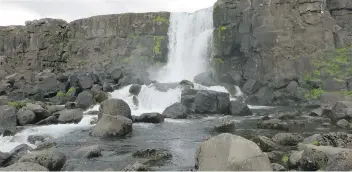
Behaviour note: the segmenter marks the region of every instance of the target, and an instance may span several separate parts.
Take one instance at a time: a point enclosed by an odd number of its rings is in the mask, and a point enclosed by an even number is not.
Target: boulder
[[[7,105],[3,105],[5,106],[0,106],[0,135],[6,133],[11,133],[13,134],[15,132],[17,123],[16,110],[15,108]]]
[[[123,77],[123,73],[121,69],[117,68],[112,70],[109,72],[109,74],[108,78],[114,81],[114,83],[118,83],[120,79],[124,78]]]
[[[146,113],[142,114],[143,115],[137,117],[134,121],[135,122],[153,123],[160,123],[164,122],[164,116],[159,113]]]
[[[161,92],[167,92],[168,90],[177,88],[178,84],[179,83],[153,83],[153,85],[155,88],[157,90]]]
[[[21,157],[22,156],[26,154],[27,153],[32,150],[32,148],[25,144],[21,144],[21,145],[16,146],[14,149],[9,152],[10,155],[3,164],[4,166],[8,166],[13,164],[17,162]]]
[[[82,120],[83,116],[83,111],[80,109],[65,109],[67,110],[63,110],[56,113],[55,115],[58,115],[58,122],[63,124],[70,123],[78,123]]]
[[[183,119],[187,118],[187,110],[186,106],[182,105],[184,104],[178,103],[174,103],[174,104],[168,107],[163,111],[162,115],[166,117],[165,118],[179,119]]]
[[[114,90],[112,86],[112,83],[109,81],[107,80],[103,82],[103,91],[106,92],[113,92]]]
[[[93,129],[91,133],[92,136],[99,137],[110,137],[123,136],[128,134],[132,132],[132,122],[130,119],[123,116],[118,115],[114,116],[106,114],[103,114],[98,122]]]
[[[352,119],[352,102],[342,101],[338,101],[333,107],[331,111],[331,113],[327,113],[323,114],[325,115],[331,119],[331,120],[335,122],[341,119],[348,119],[346,120]]]
[[[89,76],[89,74],[82,72],[76,72],[69,76],[68,81],[69,82],[71,87],[76,87],[84,89],[82,90],[89,89],[94,85],[94,83],[93,78]]]
[[[295,133],[277,133],[272,139],[273,141],[282,145],[289,146],[294,146],[298,144],[299,142],[303,141],[304,138],[299,134]]]
[[[286,154],[285,152],[279,151],[270,151],[272,152],[268,152],[266,153],[270,161],[270,162],[275,163],[282,163],[282,159]]]
[[[312,116],[317,116],[321,117],[323,114],[323,110],[321,108],[317,108],[319,109],[316,109],[312,111],[311,111],[309,115]]]
[[[209,72],[204,72],[199,74],[194,77],[194,82],[205,86],[216,86],[217,84],[213,76],[213,73]]]
[[[58,124],[59,122],[57,117],[55,116],[51,116],[47,118],[39,121],[39,122],[36,123],[36,125],[45,125]]]
[[[37,163],[45,167],[51,171],[60,171],[66,162],[66,155],[61,152],[49,150],[42,150],[44,151],[32,152],[20,158],[19,162],[28,162]]]
[[[46,150],[54,147],[55,145],[56,147],[56,142],[49,140],[42,143],[38,143],[36,148],[35,150],[37,151],[42,150]]]
[[[90,90],[93,94],[96,92],[104,90],[103,89],[103,87],[97,84],[95,84],[95,86],[94,84]]]
[[[82,147],[74,152],[74,157],[77,158],[81,159],[82,158],[86,158],[90,159],[91,158],[98,157],[102,156],[101,151],[101,150],[100,146],[96,145],[92,146],[84,147]]]
[[[136,162],[135,163],[131,165],[132,164],[127,165],[123,170],[124,171],[149,171],[148,167],[144,165],[138,161]],[[107,170],[110,171],[115,171],[113,170]]]
[[[181,97],[181,104],[183,104],[187,109],[187,111],[192,112],[194,112],[195,108],[194,110],[194,103],[195,97],[198,91],[199,90],[191,89],[184,89],[186,90],[182,90]]]
[[[169,150],[163,149],[142,149],[133,153],[132,156],[135,158],[140,158],[147,159],[147,160],[144,164],[156,165],[160,165],[167,161],[172,159],[172,155]]]
[[[92,125],[97,123],[98,122],[98,118],[96,117],[95,117],[90,120],[90,124],[92,124]]]
[[[43,119],[47,118],[52,115],[45,109],[40,105],[37,104],[27,103],[24,109],[30,110],[31,111],[35,113],[36,117],[36,121],[39,121]]]
[[[0,152],[0,167],[4,167],[3,166],[6,161],[11,155],[8,153]]]
[[[253,142],[246,139],[242,137],[226,133],[214,137],[200,144],[200,146],[196,153],[196,164],[195,166],[197,170],[208,171],[255,171],[259,170],[264,171],[272,171],[272,167],[268,158],[266,154],[262,152],[260,148]]]
[[[194,99],[194,104],[195,112],[199,114],[229,114],[229,104],[230,100],[229,95],[228,93],[212,91],[210,90],[201,90],[199,91],[198,91]]]
[[[287,164],[290,170],[291,169],[297,169],[300,165],[300,161],[302,157],[302,155],[304,151],[303,150],[301,151],[294,151],[290,154]]]
[[[137,97],[135,96],[133,96],[132,100],[134,105],[137,107],[139,106],[139,101]]]
[[[234,100],[236,101],[231,101],[230,104],[230,111],[231,115],[236,116],[248,116],[252,115],[252,112],[247,105],[241,102],[242,101]]]
[[[326,171],[350,171],[352,168],[352,150],[348,150],[350,151],[343,151],[336,154],[330,157],[330,158],[325,168],[323,169]]]
[[[339,120],[336,124],[338,127],[343,128],[348,128],[350,125],[348,121],[344,119],[340,119],[342,120]]]
[[[347,147],[347,146],[352,144],[352,135],[350,134],[339,132],[329,132],[331,133],[316,134],[309,137],[304,140],[303,143],[307,144],[311,144],[325,146],[340,147],[342,148]]]
[[[142,85],[134,84],[132,85],[131,86],[129,90],[129,93],[133,95],[138,96],[138,95],[140,92],[142,87],[140,86]]]
[[[94,104],[93,95],[88,91],[84,91],[80,93],[79,93],[76,99],[76,103],[77,107],[83,109],[87,109]]]
[[[276,163],[272,163],[273,172],[274,171],[287,171],[284,166]]]
[[[36,142],[45,142],[46,138],[46,137],[39,135],[30,135],[29,137],[28,135],[27,141],[32,144],[34,144],[32,145],[36,144]]]
[[[266,152],[270,152],[276,150],[280,150],[281,148],[281,146],[273,141],[269,138],[265,136],[257,136],[253,138],[253,142],[254,142],[260,147],[262,151]]]
[[[183,89],[193,89],[194,88],[194,84],[190,81],[186,80],[182,80],[179,84],[179,86]]]
[[[251,94],[255,92],[259,89],[259,84],[260,86],[259,82],[253,79],[248,79],[250,80],[247,80],[243,86],[242,91],[247,94]]]
[[[258,124],[258,128],[265,129],[270,129],[283,130],[287,130],[289,129],[288,124],[287,122],[284,122],[278,119],[269,119],[271,120],[266,120]]]
[[[225,132],[229,132],[230,133],[235,131],[235,122],[233,121],[223,120],[215,126],[214,129],[217,132],[221,132],[221,133]]]
[[[118,99],[108,99],[110,100],[106,100],[101,103],[100,106],[99,110],[101,114],[108,114],[114,116],[122,116],[132,120],[131,111],[129,106],[124,100]]]
[[[36,93],[41,93],[39,94],[45,97],[54,97],[60,89],[59,84],[60,86],[60,83],[57,79],[56,75],[52,73],[51,73],[47,76],[46,76],[37,82],[38,84],[35,86],[33,91]]]
[[[65,106],[63,105],[50,105],[52,106],[47,106],[47,111],[51,114],[55,113],[56,112],[61,111],[65,109]]]
[[[74,109],[78,108],[76,103],[74,102],[68,102],[65,104],[65,108],[68,109]]]
[[[98,103],[100,103],[108,99],[109,98],[108,94],[102,91],[98,91],[94,93],[94,100]]]
[[[31,124],[35,122],[36,116],[33,111],[21,109],[17,112],[17,121],[19,125],[23,126],[27,124]]]
[[[0,171],[50,171],[47,168],[39,164],[30,162],[19,162],[14,164],[13,164],[4,168],[0,168]]]

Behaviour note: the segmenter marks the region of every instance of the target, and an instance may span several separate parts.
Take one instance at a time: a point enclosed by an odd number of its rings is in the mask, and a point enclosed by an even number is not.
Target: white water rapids
[[[169,45],[168,64],[153,78],[160,82],[178,82],[185,79],[193,81],[194,76],[205,71],[208,68],[207,61],[211,52],[211,43],[213,29],[212,12],[212,7],[210,8],[198,11],[192,14],[186,13],[172,13],[170,19],[169,34]],[[132,97],[129,92],[129,86],[117,90],[111,94],[113,98],[117,98],[125,100],[130,106],[132,111],[132,115],[138,116],[147,112],[157,112],[162,113],[163,110],[174,103],[180,101],[181,97],[181,88],[170,89],[166,92],[158,91],[153,85],[147,86],[143,85],[138,97],[139,103],[138,108],[133,104]],[[27,142],[27,137],[31,135],[43,135],[58,138],[66,135],[73,131],[80,129],[87,129],[92,127],[90,121],[94,116],[85,115],[80,124],[65,124],[42,126],[37,126],[28,128],[18,133],[14,136],[0,137],[0,151],[4,152],[8,152],[17,146],[24,143],[34,147],[36,147]],[[203,89],[228,92],[225,88],[220,86],[206,87],[195,84],[196,89]],[[99,106],[97,105],[89,110],[98,110]],[[238,96],[242,94],[237,86],[237,92]],[[268,108],[266,107],[259,107],[251,106],[251,108]]]

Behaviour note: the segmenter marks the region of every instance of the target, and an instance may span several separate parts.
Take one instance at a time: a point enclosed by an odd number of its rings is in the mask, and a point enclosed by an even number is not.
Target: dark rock
[[[273,172],[274,171],[287,171],[284,166],[281,165],[276,163],[272,163]]]
[[[340,101],[336,103],[332,109],[331,113],[325,114],[326,115],[333,121],[335,121],[335,122],[341,119],[348,119],[346,120],[352,119],[352,102]]]
[[[138,161],[136,162],[135,163],[131,165],[131,164],[128,165],[122,170],[127,171],[149,171],[148,167],[144,165]],[[113,171],[115,170],[110,170]]]
[[[256,94],[252,95],[250,95],[246,101],[246,103],[257,105],[269,105],[273,104],[274,94],[273,89],[268,87],[264,87],[260,89],[259,90]]]
[[[4,163],[5,161],[6,163],[6,161],[11,155],[8,153],[0,152],[0,167],[3,167]]]
[[[68,102],[65,104],[65,108],[68,109],[74,109],[78,108],[76,102]]]
[[[241,75],[237,73],[233,72],[231,72],[223,74],[220,78],[220,82],[227,83],[233,85],[242,86],[243,82],[243,79]]]
[[[100,109],[99,107],[100,114],[108,114],[114,116],[122,116],[132,120],[131,111],[129,105],[124,101],[120,99],[110,99],[103,101],[100,105]]]
[[[91,133],[92,136],[97,137],[113,137],[124,136],[132,132],[132,122],[130,119],[120,115],[112,116],[107,114],[103,114],[98,122],[93,129]]]
[[[69,77],[71,74],[71,72],[65,72],[63,73],[59,73],[57,77],[57,80],[63,83],[68,81]]]
[[[183,119],[187,118],[187,109],[183,104],[179,103],[174,103],[174,104],[168,107],[163,111],[162,115],[166,117],[166,118],[179,119]]]
[[[297,118],[301,116],[301,113],[299,112],[289,112],[287,113],[279,113],[278,119],[283,120],[292,120]]]
[[[229,95],[228,93],[220,92],[205,90],[202,90],[198,91],[194,99],[194,102],[195,112],[199,114],[228,114],[229,112],[229,104],[230,100]]]
[[[94,84],[94,82],[92,78],[87,74],[83,72],[76,72],[69,76],[68,81],[69,82],[71,87],[76,87],[81,88],[85,90],[86,89],[90,89]]]
[[[76,103],[77,107],[83,109],[87,109],[94,104],[93,95],[88,91],[84,91],[80,93],[79,93],[76,99]]]
[[[16,109],[13,107],[6,105],[2,106],[0,106],[0,135],[6,132],[14,133],[16,129],[17,120],[16,115]]]
[[[342,148],[346,147],[352,143],[352,135],[350,134],[339,132],[329,132],[331,133],[317,134],[316,134],[307,138],[303,141],[303,143],[310,144],[314,144],[324,146],[340,147]]]
[[[230,106],[230,111],[231,115],[236,116],[248,116],[252,115],[252,112],[247,105],[237,100],[233,101],[231,101]]]
[[[36,149],[34,150],[44,150],[52,148],[55,146],[56,146],[56,142],[52,141],[47,141],[43,143],[40,143],[38,144]]]
[[[223,121],[219,121],[221,122],[215,126],[214,129],[217,132],[221,132],[221,133],[225,132],[229,132],[230,133],[235,131],[235,123],[234,121],[222,120]]]
[[[54,97],[59,90],[59,83],[55,74],[51,73],[49,73],[48,76],[46,76],[40,80],[39,80],[37,85],[35,87],[32,94],[35,93],[39,93],[45,97]]]
[[[51,114],[55,113],[56,112],[61,111],[65,109],[65,106],[63,105],[52,105],[47,107],[47,111]]]
[[[26,155],[19,160],[21,162],[28,162],[37,163],[47,168],[51,171],[60,171],[66,162],[66,155],[61,152],[49,150],[45,150],[37,152],[33,152],[31,153]]]
[[[187,109],[187,111],[192,112],[194,112],[195,109],[194,104],[195,97],[198,91],[199,90],[189,89],[184,89],[186,90],[182,90],[181,99],[181,104],[183,104]]]
[[[35,113],[36,117],[36,121],[41,121],[39,120],[45,119],[51,116],[51,114],[45,109],[40,105],[37,104],[27,103],[25,109],[29,110]]]
[[[132,156],[135,158],[143,158],[148,159],[146,163],[148,164],[155,165],[161,164],[169,160],[171,160],[172,156],[172,155],[168,150],[164,149],[141,149],[143,150],[139,150],[133,153]]]
[[[267,120],[262,122],[258,124],[258,128],[267,129],[271,129],[284,130],[288,130],[288,123],[286,122],[284,122],[278,119],[269,119],[271,120]]]
[[[103,91],[106,92],[113,92],[114,90],[110,81],[104,81],[103,86]]]
[[[343,128],[348,128],[350,125],[348,121],[344,119],[340,119],[342,120],[339,120],[336,124],[338,127]]]
[[[320,116],[318,117],[322,116],[323,112],[324,111],[320,108],[316,109],[312,111],[311,111],[309,115],[312,116],[316,116],[314,117]]]
[[[98,122],[98,118],[96,117],[95,117],[91,119],[90,124],[96,124]]]
[[[155,83],[152,85],[156,88],[155,89],[161,92],[167,92],[168,90],[177,88],[178,84],[179,83]]]
[[[193,89],[194,88],[194,84],[190,81],[186,80],[182,80],[179,84],[180,87],[181,85],[181,88],[186,89]]]
[[[77,158],[81,159],[82,158],[86,158],[90,159],[91,158],[98,157],[102,156],[101,151],[101,150],[100,146],[96,145],[92,146],[84,147],[82,147],[74,152],[74,157]]]
[[[210,72],[204,72],[199,74],[194,77],[194,82],[205,86],[214,86],[218,85],[215,80],[213,74]]]
[[[3,164],[5,165],[3,166],[8,166],[13,164],[17,162],[21,157],[22,156],[27,153],[27,152],[32,150],[32,148],[25,144],[22,144],[16,147],[12,150],[9,152],[10,156]]]
[[[296,133],[279,133],[275,135],[272,139],[273,141],[282,145],[292,146],[296,145],[300,142],[303,141],[304,138],[300,135]]]
[[[31,124],[35,122],[36,116],[37,115],[33,114],[35,113],[29,110],[25,110],[21,109],[17,112],[17,121],[19,125],[23,126],[27,124]]]
[[[267,115],[263,117],[262,116],[261,120],[270,120],[271,118]]]
[[[44,136],[36,135],[30,135],[32,136],[28,136],[27,141],[32,144],[34,144],[32,145],[36,144],[36,142],[45,142],[46,138]]]
[[[94,93],[94,100],[98,103],[100,103],[108,99],[109,98],[107,93],[106,93],[102,91],[98,91]]]
[[[103,89],[103,87],[97,84],[95,84],[95,86],[94,84],[90,90],[94,95],[96,91],[97,92],[104,90]]]
[[[114,69],[110,72],[109,79],[111,79],[115,82],[113,83],[118,83],[121,78],[122,80],[123,74],[122,70],[117,68],[118,69]]]
[[[262,152],[260,148],[253,142],[242,137],[226,133],[223,133],[201,143],[196,153],[196,170],[203,171],[229,171],[254,170],[273,171],[269,160],[266,154]]]
[[[1,171],[49,171],[48,169],[41,165],[36,163],[28,162],[20,162],[13,164],[4,168],[0,168]]]
[[[129,90],[129,93],[133,95],[138,96],[138,95],[140,92],[142,87],[140,86],[142,85],[134,84],[132,85],[131,86]]]
[[[76,123],[76,124],[80,122],[82,120],[83,116],[83,111],[79,109],[68,109],[70,110],[65,109],[67,110],[63,110],[56,113],[58,116],[59,114],[58,121],[58,122],[63,124],[68,123]]]
[[[253,139],[253,143],[254,142],[260,147],[263,152],[270,152],[276,150],[280,150],[281,148],[281,146],[276,143],[269,138],[265,136],[257,136]]]
[[[135,120],[133,121],[139,123],[137,122],[152,123],[160,123],[164,122],[164,116],[159,113],[145,113],[143,114],[135,119]]]
[[[281,151],[270,151],[272,152],[268,152],[266,153],[270,161],[270,162],[275,163],[282,163],[282,159],[286,153]]]
[[[55,116],[51,116],[47,118],[39,121],[39,122],[36,123],[36,125],[45,125],[58,124],[59,122],[57,117]]]

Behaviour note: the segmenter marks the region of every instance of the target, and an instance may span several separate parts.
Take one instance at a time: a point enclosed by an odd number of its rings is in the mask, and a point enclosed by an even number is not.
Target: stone
[[[103,91],[106,92],[113,92],[114,90],[112,86],[111,82],[107,81],[104,81],[103,84]]]
[[[219,92],[208,90],[202,90],[198,91],[194,99],[194,104],[195,112],[199,114],[229,114],[229,104],[230,102],[229,93]]]
[[[300,165],[300,161],[302,157],[302,155],[304,151],[294,151],[290,154],[287,164],[290,170],[291,169],[297,169]]]
[[[74,109],[78,108],[76,102],[68,102],[65,104],[65,108],[68,109]]]
[[[102,116],[91,132],[91,135],[95,137],[113,137],[124,136],[132,132],[132,120],[123,116],[118,115],[114,116],[106,114],[103,114]]]
[[[262,122],[258,124],[258,128],[267,129],[286,130],[288,130],[289,129],[288,124],[287,122],[284,122],[278,119],[269,119],[271,120],[267,120]]]
[[[45,109],[40,105],[37,104],[27,103],[24,109],[30,110],[31,111],[35,113],[36,117],[36,121],[39,121],[43,119],[47,118],[52,115]]]
[[[25,110],[21,109],[17,112],[17,121],[19,125],[23,126],[27,124],[31,124],[35,122],[36,116],[37,115],[33,114],[35,113],[29,110]]]
[[[68,109],[57,112],[56,114],[59,115],[58,120],[58,122],[63,124],[70,123],[78,123],[82,120],[83,116],[83,111],[80,109]]]
[[[123,73],[121,69],[117,68],[115,69],[114,69],[110,72],[109,79],[111,79],[116,83],[118,83],[121,78],[122,80],[123,74]]]
[[[162,163],[172,159],[172,155],[169,150],[163,149],[154,149],[148,148],[150,149],[142,149],[137,151],[132,154],[132,157],[137,158],[143,158],[148,160],[143,164],[149,164],[153,165],[162,164]]]
[[[4,167],[3,166],[6,161],[11,155],[8,153],[0,152],[0,167]]]
[[[242,101],[234,100],[236,101],[231,101],[230,106],[230,111],[231,115],[236,116],[248,116],[252,115],[252,112],[247,105],[241,102]]]
[[[348,121],[344,119],[340,119],[342,120],[339,120],[336,124],[338,127],[343,128],[348,128],[350,125]]]
[[[48,117],[46,119],[40,120],[40,121],[35,124],[37,125],[45,125],[58,124],[59,122],[57,117],[55,116],[52,116]]]
[[[281,165],[276,163],[272,163],[273,172],[274,171],[287,171],[284,166]]]
[[[146,113],[142,114],[143,115],[137,117],[134,121],[135,122],[153,123],[160,123],[164,122],[164,116],[159,113]]]
[[[0,106],[0,134],[4,134],[6,132],[14,133],[16,128],[15,128],[17,124],[16,111],[17,110],[13,107],[6,105],[2,106]]]
[[[13,164],[4,168],[0,168],[1,171],[49,171],[48,169],[41,165],[36,163],[28,162],[20,162]]]
[[[175,103],[165,109],[162,114],[166,118],[179,119],[183,119],[187,118],[187,107],[180,103]]]
[[[341,119],[348,119],[346,120],[352,119],[352,102],[340,101],[333,106],[331,113],[325,114],[333,121],[337,121]]]
[[[93,94],[88,91],[84,91],[80,93],[79,93],[76,99],[76,103],[77,107],[83,109],[87,109],[93,105],[94,103]]]
[[[280,150],[281,148],[281,146],[273,141],[269,138],[265,136],[257,136],[253,138],[253,142],[254,142],[260,147],[263,152],[270,152],[276,150]]]
[[[223,121],[219,121],[221,122],[217,124],[214,128],[215,131],[218,132],[222,133],[224,132],[228,132],[230,133],[235,131],[235,123],[234,121],[222,120]]]
[[[136,162],[135,163],[131,165],[132,164],[127,165],[123,170],[126,171],[149,171],[148,167],[144,165],[138,161]],[[113,170],[107,170],[110,171],[115,171]]]
[[[9,152],[10,155],[3,164],[4,166],[8,166],[13,164],[17,162],[21,157],[22,156],[27,153],[32,150],[32,148],[25,144],[21,144],[21,145],[16,146],[14,149]]]
[[[352,169],[352,160],[351,162],[352,154],[351,156],[352,152],[351,150],[347,151],[343,151],[336,154],[330,157],[330,158],[324,170],[329,171],[348,171]]]
[[[102,91],[98,91],[94,93],[94,100],[98,103],[100,103],[108,99],[109,98],[108,94]]]
[[[271,163],[282,163],[282,159],[286,154],[285,152],[279,151],[270,151],[272,152],[268,152],[266,153]]]
[[[132,120],[131,111],[130,107],[129,106],[124,100],[118,99],[108,99],[110,100],[106,100],[101,103],[100,106],[99,110],[101,114],[108,114],[114,116],[122,116]]]
[[[311,111],[309,115],[312,116],[319,117],[317,116],[321,117],[322,115],[322,111],[324,111],[320,108],[319,108],[317,109],[316,109],[312,111]]]
[[[196,169],[202,171],[210,171],[214,170],[219,171],[252,171],[259,170],[268,171],[272,171],[272,167],[268,158],[266,154],[262,152],[258,146],[253,142],[246,139],[242,137],[226,133],[221,134],[201,143],[196,153]]]
[[[129,93],[133,95],[138,96],[138,95],[140,92],[142,87],[140,86],[142,85],[134,84],[132,85],[131,86],[129,90]]]
[[[65,106],[63,105],[51,105],[47,107],[48,112],[51,114],[55,113],[56,112],[61,111],[65,109]]]
[[[193,89],[194,88],[194,84],[190,81],[186,80],[182,80],[179,84],[179,86],[183,89]]]
[[[95,84],[95,86],[94,84],[90,90],[94,95],[95,93],[103,90],[103,87],[97,84]]]
[[[66,155],[61,152],[49,150],[42,150],[44,151],[40,151],[36,152],[36,151],[26,155],[19,160],[19,162],[28,162],[37,163],[45,167],[51,171],[60,171],[63,167],[66,162]]]
[[[7,96],[0,96],[0,106],[4,105],[8,105],[9,100]]]
[[[214,78],[213,79],[213,74],[210,72],[204,72],[199,74],[194,77],[194,82],[205,86],[216,86],[217,84]]]
[[[325,146],[339,147],[344,148],[351,144],[352,142],[352,135],[350,134],[345,133],[341,132],[329,132],[331,133],[316,134],[307,138],[303,141],[303,143],[310,144]]]
[[[82,72],[76,72],[69,76],[68,81],[69,82],[71,87],[77,87],[81,88],[85,90],[85,89],[89,89],[94,85],[94,81],[93,80],[89,75],[89,74]]]
[[[29,137],[28,135],[27,141],[32,144],[35,145],[37,141],[38,142],[45,142],[46,141],[46,137],[39,135],[30,135]]]
[[[75,151],[74,153],[74,157],[76,158],[83,159],[81,158],[86,158],[90,159],[91,158],[103,156],[102,155],[100,146],[96,145],[95,145],[93,146],[82,147]]]
[[[257,81],[252,79],[249,80],[244,84],[242,89],[244,93],[251,94],[257,91],[259,86],[257,85],[259,85]]]
[[[294,146],[298,144],[299,142],[303,141],[304,138],[299,134],[295,133],[276,133],[278,134],[274,135],[272,139],[273,141],[282,145],[290,146]]]

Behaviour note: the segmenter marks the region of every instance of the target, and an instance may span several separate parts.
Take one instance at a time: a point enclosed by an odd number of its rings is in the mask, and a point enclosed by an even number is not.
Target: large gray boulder
[[[2,167],[6,161],[11,155],[8,153],[0,152],[0,167]]]
[[[308,144],[312,144],[316,145],[325,146],[339,147],[344,148],[352,144],[352,134],[349,134],[341,132],[331,132],[329,133],[315,134],[311,136],[304,139],[303,142],[303,143]]]
[[[281,146],[273,141],[269,138],[265,136],[257,136],[253,138],[253,142],[254,142],[260,147],[262,151],[266,152],[270,152],[276,150],[280,150],[281,148]]]
[[[19,125],[23,126],[27,124],[31,124],[35,122],[36,116],[33,111],[21,109],[17,112],[17,121]]]
[[[83,111],[80,109],[68,109],[60,111],[54,114],[59,115],[58,120],[59,123],[64,123],[62,124],[69,123],[78,123],[82,120],[83,116]]]
[[[25,144],[21,144],[21,145],[16,146],[14,149],[9,152],[10,155],[3,163],[4,166],[8,166],[13,164],[17,162],[22,156],[26,154],[30,151],[32,150],[32,148]]]
[[[27,103],[25,107],[23,108],[29,110],[35,113],[36,117],[36,121],[39,121],[48,117],[52,115],[45,109],[40,105],[38,104]]]
[[[330,158],[324,170],[327,171],[350,171],[352,168],[352,150],[348,150],[350,151],[343,151],[336,154],[331,157]]]
[[[268,158],[266,154],[262,152],[260,148],[253,142],[246,139],[242,137],[226,133],[214,137],[200,144],[200,145],[196,153],[196,169],[203,171],[255,171],[259,170],[264,171],[272,171],[272,167]]]
[[[333,121],[336,122],[341,119],[348,119],[346,120],[352,119],[352,102],[342,101],[338,101],[333,107],[331,111],[328,111],[331,113],[325,113],[324,115],[328,117]]]
[[[74,153],[74,157],[77,158],[81,159],[82,158],[88,158],[88,159],[96,157],[102,156],[101,151],[101,150],[100,146],[96,145],[92,146],[82,147],[75,151]]]
[[[15,108],[7,105],[3,105],[5,106],[0,106],[0,134],[4,134],[6,132],[12,133],[13,134],[15,132],[17,123],[16,110]]]
[[[118,99],[110,99],[103,101],[100,105],[100,109],[99,107],[100,114],[108,114],[114,116],[122,116],[132,120],[131,110],[129,106],[124,100]],[[102,115],[99,115],[99,119],[100,117]]]
[[[58,118],[55,116],[51,116],[47,118],[39,121],[39,122],[36,123],[36,125],[45,125],[58,124]]]
[[[158,113],[146,113],[142,114],[142,115],[135,118],[134,121],[135,122],[152,123],[160,123],[164,122],[164,118],[165,118],[162,114]]]
[[[196,83],[206,86],[216,86],[217,84],[214,78],[213,73],[209,72],[203,72],[205,73],[201,73],[195,76],[194,79],[195,83]]]
[[[128,134],[132,132],[132,120],[129,119],[123,116],[118,115],[114,116],[106,114],[103,114],[98,122],[93,129],[91,133],[92,136],[97,137],[110,137],[123,136]]]
[[[236,101],[231,101],[230,104],[230,114],[234,116],[248,116],[252,115],[252,112],[247,105],[238,100],[234,100]]]
[[[76,106],[79,108],[83,109],[87,109],[94,104],[93,94],[88,91],[84,91],[80,93],[79,93],[76,99]]]
[[[69,82],[71,87],[78,87],[84,89],[90,89],[94,84],[93,78],[87,73],[81,72],[76,72],[69,76],[68,81]]]
[[[60,171],[66,162],[66,155],[61,152],[49,150],[42,150],[44,151],[32,152],[23,156],[19,159],[19,162],[28,162],[37,163],[45,167],[51,171]]]
[[[300,134],[296,133],[276,133],[278,134],[274,135],[272,139],[273,141],[282,145],[288,146],[292,146],[296,145],[304,139]]]
[[[47,168],[37,163],[27,162],[19,162],[14,164],[13,164],[4,168],[0,168],[0,171],[50,171]]]
[[[167,118],[178,119],[183,119],[187,118],[187,108],[182,104],[177,102],[170,106],[165,109],[162,114],[164,116]]]
[[[194,99],[194,104],[195,112],[199,114],[228,114],[229,112],[229,104],[230,100],[229,95],[228,93],[212,91],[210,90],[202,90],[198,91]]]

